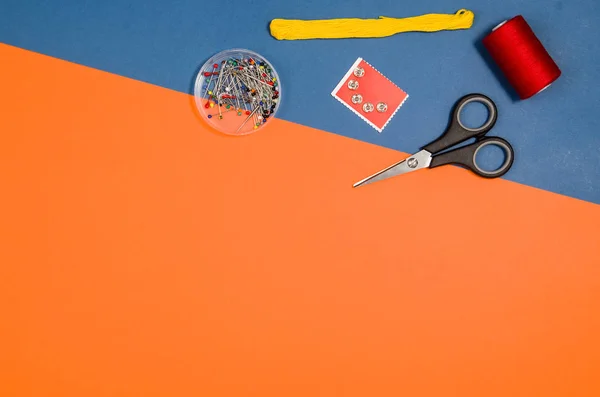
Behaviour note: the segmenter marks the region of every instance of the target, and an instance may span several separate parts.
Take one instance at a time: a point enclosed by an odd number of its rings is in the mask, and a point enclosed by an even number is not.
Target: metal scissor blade
[[[429,167],[432,156],[427,150],[421,150],[421,151],[400,162],[394,164],[389,167],[378,172],[354,184],[353,187],[357,187],[378,181],[424,168]]]

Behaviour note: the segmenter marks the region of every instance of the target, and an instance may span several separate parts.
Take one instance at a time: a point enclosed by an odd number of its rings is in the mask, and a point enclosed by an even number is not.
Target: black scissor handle
[[[458,100],[454,108],[449,125],[445,132],[436,140],[421,148],[433,154],[443,151],[457,144],[465,141],[471,138],[478,138],[482,137],[493,128],[497,120],[498,114],[496,104],[488,97],[481,94],[469,94]],[[465,126],[461,120],[461,113],[465,106],[473,102],[478,102],[484,104],[488,110],[488,119],[483,125],[477,128],[470,128]]]
[[[469,145],[437,155],[433,156],[430,166],[432,168],[447,164],[454,164],[466,167],[476,174],[486,178],[496,178],[505,174],[511,167],[514,161],[514,150],[508,141],[498,137],[484,137]],[[484,147],[489,145],[493,145],[499,147],[504,151],[505,157],[503,164],[498,169],[491,171],[485,170],[478,165],[476,161],[476,157],[479,151]]]

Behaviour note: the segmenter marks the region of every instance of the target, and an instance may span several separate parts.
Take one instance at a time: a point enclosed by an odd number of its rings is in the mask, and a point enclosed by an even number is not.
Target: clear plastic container
[[[225,134],[232,135],[245,135],[259,130],[270,124],[280,106],[281,100],[281,84],[277,73],[269,61],[260,55],[252,51],[244,49],[231,49],[219,53],[210,58],[201,68],[196,78],[194,90],[195,101],[199,114],[213,128]]]

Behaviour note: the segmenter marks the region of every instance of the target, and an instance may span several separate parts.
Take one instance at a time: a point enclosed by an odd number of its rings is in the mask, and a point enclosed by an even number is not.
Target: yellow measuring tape
[[[366,38],[385,37],[404,32],[433,32],[447,30],[469,29],[473,25],[474,16],[473,12],[462,8],[454,14],[429,14],[405,18],[391,18],[382,16],[377,19],[360,19],[356,18],[321,20],[297,20],[275,19],[271,21],[270,28],[271,35],[279,40],[326,39],[351,38]]]

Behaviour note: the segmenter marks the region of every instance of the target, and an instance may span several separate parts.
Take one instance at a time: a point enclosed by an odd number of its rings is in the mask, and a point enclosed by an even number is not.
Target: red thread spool
[[[527,99],[542,91],[553,83],[561,75],[561,71],[538,39],[525,19],[519,15],[501,24],[483,39],[483,43],[510,83],[515,89],[521,99]]]

